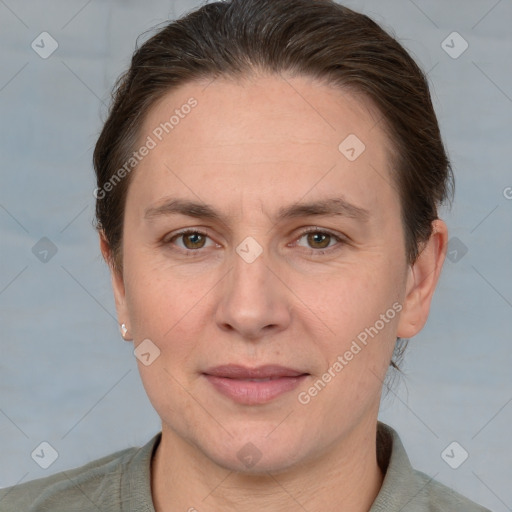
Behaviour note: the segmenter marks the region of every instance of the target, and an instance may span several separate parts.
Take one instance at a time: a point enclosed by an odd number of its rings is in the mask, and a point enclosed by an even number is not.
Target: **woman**
[[[396,431],[377,420],[383,381],[394,354],[425,325],[446,252],[447,229],[436,208],[451,195],[453,178],[424,75],[400,44],[368,18],[327,0],[237,0],[209,4],[163,28],[135,52],[131,65],[116,86],[113,105],[95,148],[97,223],[103,255],[110,267],[121,336],[134,343],[143,385],[162,422],[162,431],[140,449],[130,448],[72,470],[10,488],[0,494],[2,510],[203,511],[235,510],[474,511],[486,510],[411,467]]]

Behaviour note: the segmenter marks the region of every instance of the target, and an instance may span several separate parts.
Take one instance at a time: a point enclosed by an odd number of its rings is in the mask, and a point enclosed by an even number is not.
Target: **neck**
[[[383,475],[377,463],[376,450],[376,430],[377,420],[350,432],[343,440],[318,457],[282,472],[270,472],[256,475],[234,472],[217,465],[196,448],[185,442],[169,429],[162,428],[162,438],[152,463],[152,476],[151,481],[153,500],[156,512],[195,511],[200,512],[235,511],[254,512],[264,510],[271,512],[289,512],[299,510],[332,510],[340,508],[347,512],[368,512],[382,485]]]

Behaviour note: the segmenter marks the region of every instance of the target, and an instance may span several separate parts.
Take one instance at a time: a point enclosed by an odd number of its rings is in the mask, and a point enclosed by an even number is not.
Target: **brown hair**
[[[103,231],[112,251],[112,266],[118,270],[122,269],[121,245],[125,199],[130,180],[130,172],[114,186],[106,186],[132,154],[144,119],[151,107],[169,91],[188,82],[221,76],[244,77],[258,70],[271,74],[287,72],[319,79],[329,84],[353,91],[371,100],[381,113],[382,126],[387,132],[392,145],[390,166],[394,183],[400,198],[407,262],[412,265],[418,256],[421,243],[428,240],[432,232],[432,221],[437,218],[437,207],[447,199],[451,201],[454,185],[452,170],[442,141],[438,124],[431,100],[426,76],[403,47],[370,18],[329,0],[233,0],[206,4],[182,18],[167,24],[135,51],[129,68],[117,81],[109,114],[94,150],[94,165],[97,177],[97,186],[96,219],[96,227]]]

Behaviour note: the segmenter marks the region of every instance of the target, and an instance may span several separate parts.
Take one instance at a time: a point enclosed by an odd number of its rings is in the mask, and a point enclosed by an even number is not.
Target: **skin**
[[[260,511],[325,510],[368,511],[384,479],[376,460],[375,434],[382,387],[397,336],[410,339],[424,327],[446,252],[447,230],[443,220],[433,222],[433,234],[413,266],[407,265],[399,199],[388,167],[389,140],[377,121],[380,116],[368,101],[305,77],[257,76],[238,80],[219,78],[210,83],[189,83],[169,93],[148,113],[141,130],[140,142],[193,95],[199,104],[138,164],[128,191],[124,223],[122,272],[111,270],[119,323],[125,323],[136,347],[147,337],[160,349],[160,356],[147,366],[137,360],[143,385],[162,422],[162,439],[152,464],[152,492],[156,511]],[[278,363],[310,374],[300,387],[265,404],[243,406],[218,393],[201,374],[207,368],[229,362],[251,367]],[[309,389],[350,347],[357,335],[374,324],[396,302],[403,308],[308,404],[299,403],[298,394]],[[281,206],[340,196],[370,213],[365,223],[342,215],[306,216],[276,222],[275,215]],[[227,217],[223,222],[180,215],[164,215],[145,220],[144,212],[172,196],[210,204]],[[350,134],[356,134],[367,148],[355,161],[349,161],[337,147]],[[246,237],[253,237],[264,251],[250,264],[235,251]],[[250,468],[236,454],[251,442],[262,457]],[[345,238],[345,243],[301,234],[301,229],[317,227]],[[209,232],[202,245],[192,236],[172,237],[181,228],[197,228]],[[104,235],[99,238],[106,261],[112,256]]]

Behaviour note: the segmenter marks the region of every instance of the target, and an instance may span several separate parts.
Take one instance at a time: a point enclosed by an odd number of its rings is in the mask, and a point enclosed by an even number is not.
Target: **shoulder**
[[[426,508],[417,510],[427,510],[430,512],[444,512],[448,510],[456,512],[490,512],[488,509],[470,500],[464,496],[443,484],[435,480],[424,473],[417,470],[413,470],[414,476],[422,485],[422,489],[417,497],[417,501],[424,504]]]
[[[403,445],[397,432],[386,424],[379,422],[377,433],[377,456],[380,467],[384,474],[383,484],[370,512],[381,512],[393,510],[399,510],[403,512],[490,512],[489,510],[474,502],[422,472],[414,469],[411,465]]]
[[[50,476],[33,480],[0,490],[0,511],[5,512],[39,512],[43,510],[50,510],[54,512],[86,511],[90,510],[115,511],[119,510],[122,497],[123,480],[129,471],[135,471],[135,461],[139,465],[146,460],[140,457],[140,451],[150,453],[152,447],[159,436],[156,436],[142,448],[131,447],[92,461],[80,467],[59,472]],[[143,468],[138,467],[139,474],[144,474]]]
[[[136,449],[129,448],[90,462],[80,467],[64,471],[42,478],[37,479],[0,490],[0,510],[7,512],[30,512],[40,510],[62,511],[67,510],[87,510],[102,502],[104,493],[119,493],[119,485],[120,475],[127,461],[131,459]]]

